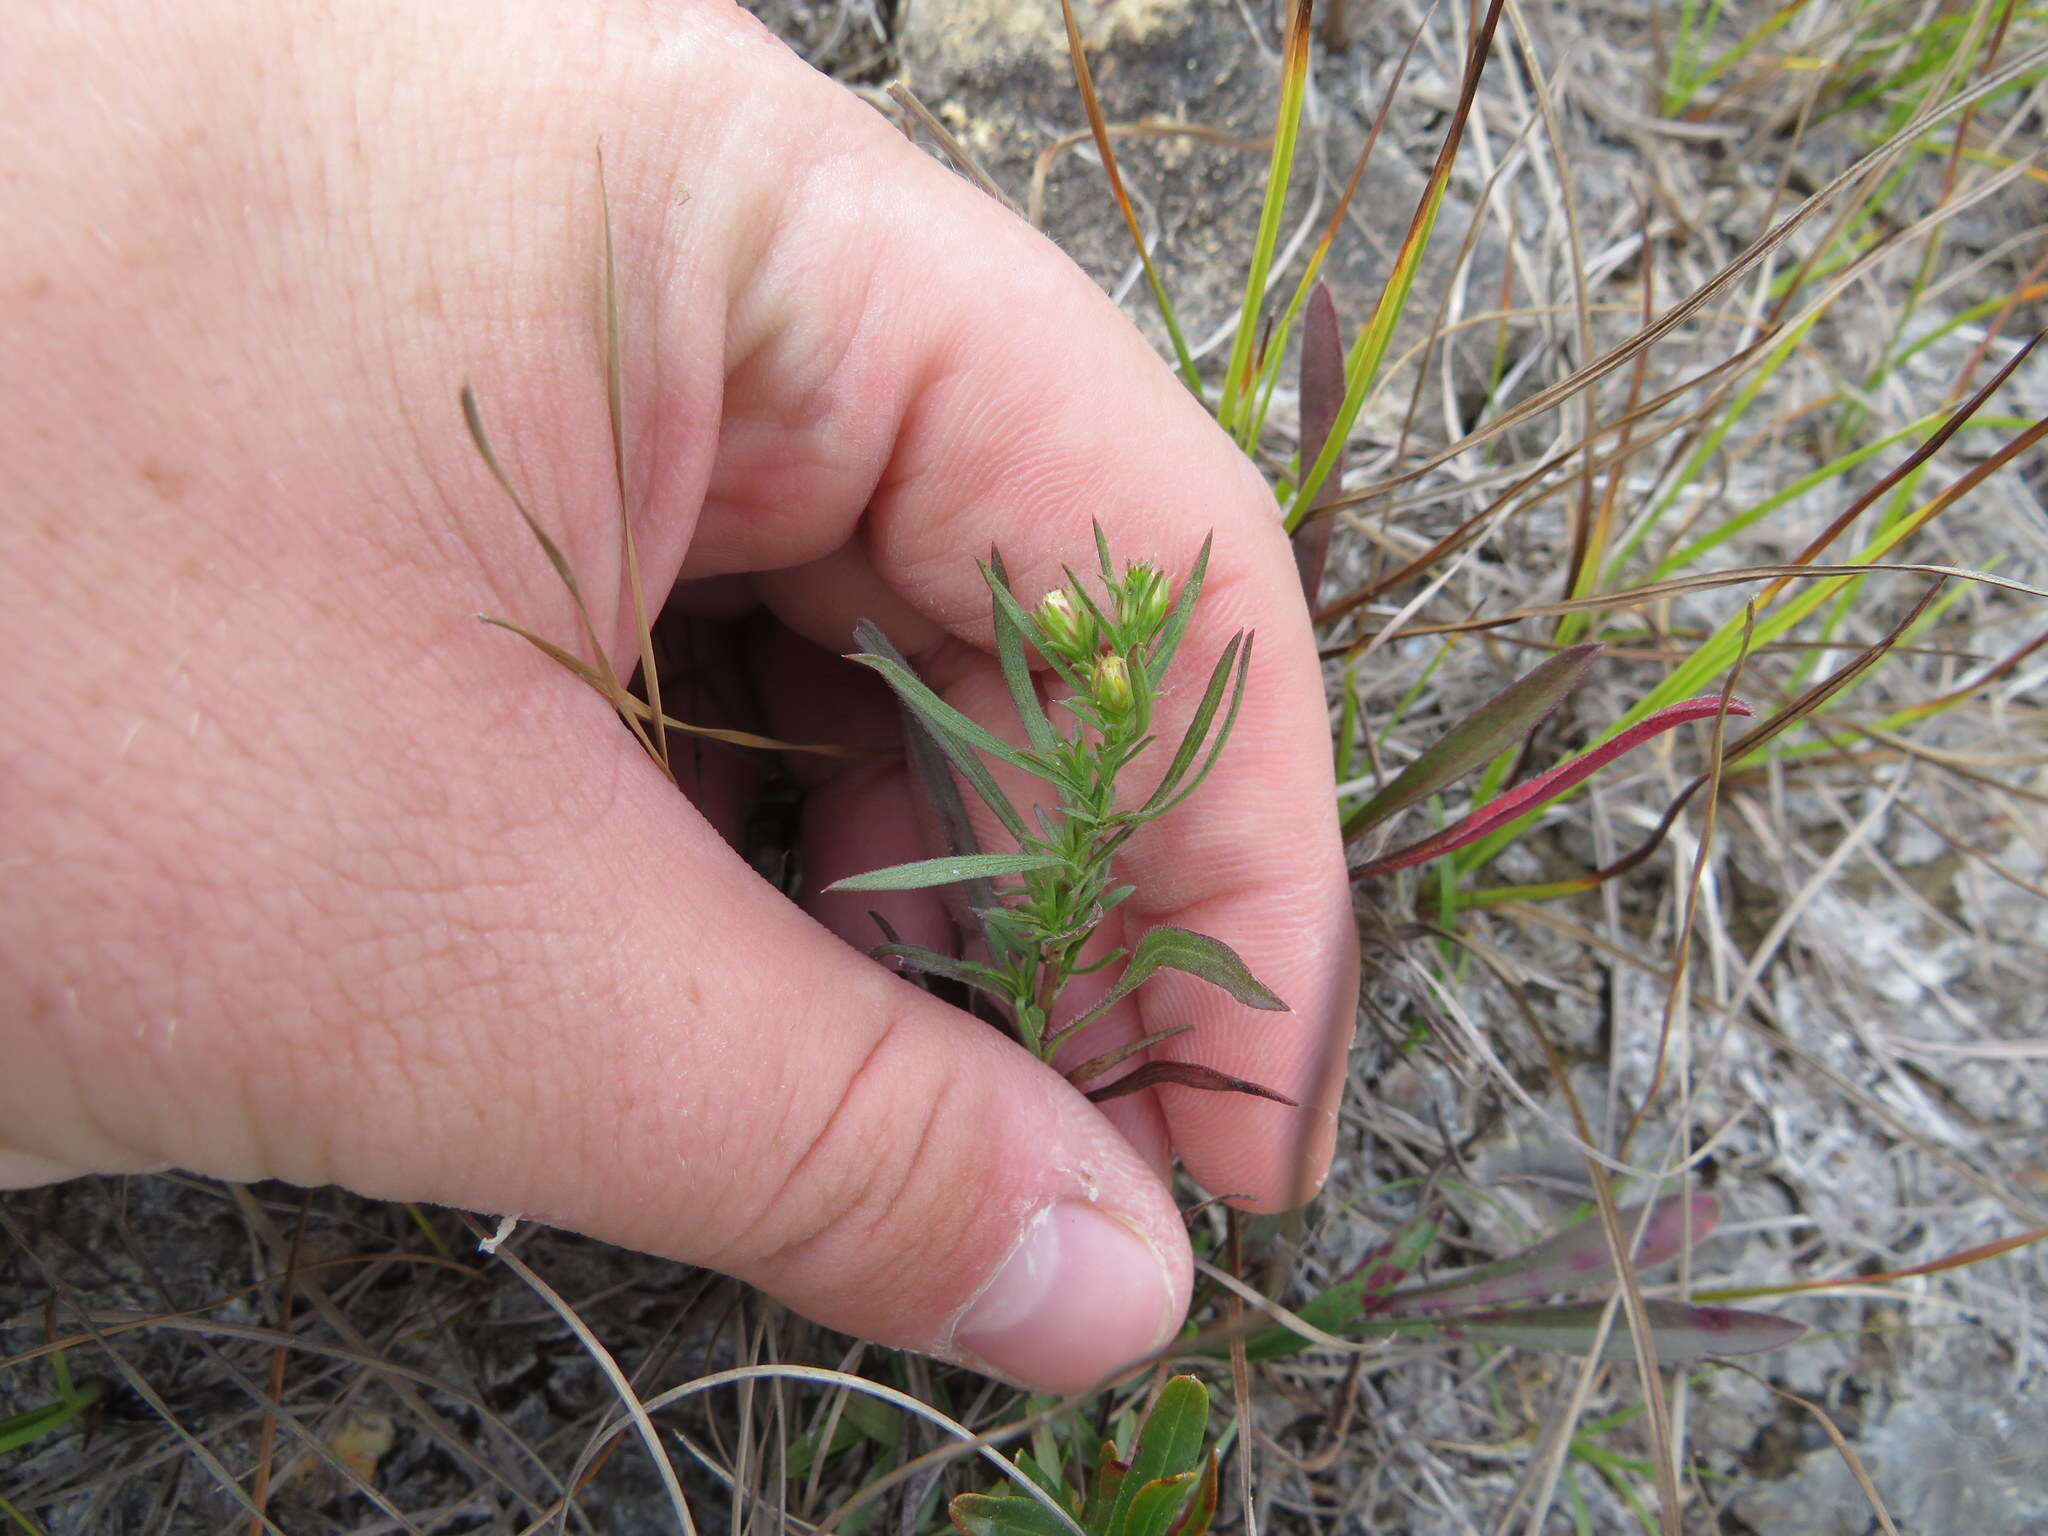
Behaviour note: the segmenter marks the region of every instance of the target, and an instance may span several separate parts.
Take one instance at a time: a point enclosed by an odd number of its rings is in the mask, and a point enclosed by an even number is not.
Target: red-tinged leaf
[[[1303,314],[1299,370],[1300,388],[1300,463],[1305,471],[1318,460],[1333,426],[1345,395],[1344,350],[1337,314],[1326,284],[1319,280],[1312,290]],[[1316,607],[1334,524],[1331,516],[1313,516],[1313,508],[1293,534],[1293,546],[1304,594],[1311,611]],[[1325,483],[1324,501],[1341,492],[1344,465],[1341,445]]]
[[[1132,1500],[1120,1529],[1119,1536],[1165,1536],[1191,1499],[1197,1479],[1197,1472],[1190,1471],[1167,1478],[1156,1479],[1142,1487]]]
[[[1426,799],[1526,739],[1584,677],[1603,647],[1595,641],[1563,650],[1505,688],[1463,718],[1371,800],[1347,817],[1342,830],[1347,842],[1399,812]]]
[[[1399,1316],[1494,1307],[1521,1301],[1549,1302],[1566,1293],[1606,1283],[1616,1270],[1602,1224],[1595,1215],[1507,1259],[1456,1277],[1398,1292],[1386,1299],[1385,1314]],[[1719,1201],[1709,1192],[1665,1197],[1655,1202],[1636,1247],[1634,1261],[1638,1269],[1653,1268],[1679,1255],[1689,1233],[1695,1242],[1712,1230],[1719,1217]],[[1645,1205],[1636,1203],[1617,1212],[1621,1231],[1631,1234],[1643,1220]]]
[[[1091,1533],[1104,1529],[1111,1511],[1117,1506],[1123,1483],[1130,1470],[1129,1464],[1118,1459],[1114,1441],[1103,1441],[1099,1448],[1094,1484],[1087,1496],[1081,1518],[1083,1528]]]
[[[1207,1536],[1219,1502],[1219,1462],[1213,1447],[1208,1454],[1194,1493],[1171,1528],[1169,1536]]]
[[[1352,870],[1354,881],[1392,872],[1439,857],[1482,838],[1496,828],[1560,796],[1630,751],[1672,728],[1720,714],[1724,703],[1720,695],[1710,695],[1673,705],[1652,714],[1610,740],[1507,791],[1443,831]],[[1750,717],[1754,711],[1740,700],[1728,699],[1725,710],[1730,716]]]
[[[1087,1096],[1091,1102],[1100,1103],[1151,1087],[1167,1084],[1208,1091],[1243,1093],[1297,1108],[1297,1101],[1273,1089],[1196,1064],[1176,1062],[1154,1062],[1139,1068],[1103,1088],[1092,1091]]]
[[[1805,1324],[1768,1314],[1665,1300],[1645,1301],[1658,1360],[1665,1364],[1684,1363],[1705,1358],[1760,1353],[1794,1342],[1808,1331]],[[1457,1314],[1432,1321],[1446,1336],[1502,1345],[1582,1354],[1592,1347],[1606,1303],[1585,1304]],[[1608,1333],[1603,1359],[1626,1362],[1635,1356],[1626,1321],[1618,1315]]]

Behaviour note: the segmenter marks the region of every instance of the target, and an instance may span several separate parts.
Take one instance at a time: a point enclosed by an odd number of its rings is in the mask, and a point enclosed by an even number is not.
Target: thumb
[[[477,689],[477,710],[363,679],[383,713],[331,700],[353,720],[353,773],[322,786],[322,814],[278,825],[261,809],[291,790],[259,760],[234,763],[235,789],[184,804],[188,764],[175,764],[155,816],[70,817],[57,810],[29,830],[68,874],[0,925],[0,972],[42,978],[15,1041],[1,1102],[22,1177],[172,1164],[223,1177],[340,1184],[373,1196],[514,1213],[737,1275],[826,1326],[975,1366],[1046,1391],[1078,1391],[1165,1344],[1185,1311],[1188,1247],[1170,1196],[1115,1130],[1057,1074],[995,1034],[849,949],[759,878],[574,682],[537,657],[501,647],[502,664],[531,674]],[[492,765],[488,775],[424,770],[463,761]],[[421,849],[436,849],[431,878],[419,879]]]
[[[1186,1309],[1190,1267],[1182,1224],[1167,1192],[1112,1126],[1058,1075],[987,1028],[858,955],[766,885],[643,761],[618,764],[625,785],[605,824],[620,831],[555,851],[549,893],[586,892],[585,919],[558,929],[517,975],[548,978],[537,994],[473,1022],[483,1032],[514,1018],[537,1026],[516,1053],[499,1052],[504,1080],[437,1084],[427,1091],[480,1107],[513,1100],[532,1082],[563,1084],[563,1092],[528,1116],[492,1115],[478,1163],[435,1197],[526,1212],[634,1247],[669,1254],[743,1277],[809,1317],[859,1336],[952,1358],[1046,1390],[1075,1391],[1166,1344]],[[535,804],[574,791],[567,783],[532,785]],[[486,916],[498,932],[520,931],[523,914]]]

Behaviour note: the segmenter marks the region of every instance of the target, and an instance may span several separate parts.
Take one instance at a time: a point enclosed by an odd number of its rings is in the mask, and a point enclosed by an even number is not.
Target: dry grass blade
[[[466,424],[476,449],[529,530],[569,594],[592,657],[593,675],[601,680],[600,692],[617,708],[651,758],[663,761],[651,738],[630,709],[631,694],[611,670],[606,647],[599,639],[574,571],[560,547],[538,521],[512,483],[485,430],[474,391],[466,380],[461,389],[461,402]]]
[[[1094,85],[1072,0],[1060,0],[1073,72],[1099,156],[1114,199],[1134,243],[1150,289],[1170,338],[1183,380],[1199,398],[1202,392],[1198,373],[1150,253],[1137,213],[1122,179],[1099,98]]]
[[[653,704],[626,693],[622,701],[614,695],[606,674],[516,622],[481,613],[475,616],[480,621],[519,636],[568,671],[613,705],[629,723],[654,722],[664,731],[680,732],[733,746],[765,751],[796,752],[829,757],[848,758],[861,755],[853,749],[831,744],[808,744],[787,742],[745,731],[696,725],[657,712]]]
[[[1024,1494],[1042,1505],[1071,1536],[1087,1536],[1058,1503],[995,1447],[1029,1434],[1032,1428],[1071,1406],[1071,1400],[986,1434],[977,1434],[920,1398],[870,1379],[822,1367],[769,1363],[718,1371],[666,1390],[645,1401],[644,1410],[650,1414],[711,1390],[765,1380],[801,1381],[838,1388],[880,1400],[946,1432],[957,1442],[905,1462],[849,1498],[812,1529],[821,1536],[836,1530],[853,1511],[901,1483],[918,1476],[930,1466],[973,1454],[989,1462]]]
[[[561,1297],[508,1247],[498,1246],[492,1256],[512,1271],[570,1329],[594,1364],[607,1379],[642,1441],[680,1529],[688,1536],[695,1536],[696,1527],[672,1462],[651,1419],[648,1406],[644,1405],[612,1354],[577,1313]],[[480,1222],[465,1213],[462,1219],[479,1241],[490,1239],[491,1232]]]
[[[623,384],[623,349],[612,219],[601,144],[596,152],[603,240],[603,291],[606,391],[625,578],[630,596],[639,648],[640,672],[653,724],[650,751],[665,770],[672,772],[666,726],[661,701],[660,678],[653,647],[652,626],[639,567],[628,480]]]
[[[1709,280],[1649,326],[1576,371],[1408,468],[1361,488],[1330,504],[1334,507],[1365,504],[1427,474],[1495,438],[1541,416],[1586,387],[1618,369],[1708,307],[1837,196],[1870,174],[1871,167],[1902,151],[1946,117],[2014,85],[2048,61],[2048,46],[2035,50],[1949,100],[1929,108],[1879,146],[1812,194],[1801,206],[1746,247]],[[1843,277],[1862,270],[1900,239],[1910,239],[1944,222],[2026,173],[2040,154],[2039,150],[1957,199],[1878,242],[1839,275],[1817,304],[1828,302],[1845,284]],[[1763,350],[1759,341],[1741,356],[1746,357]]]
[[[1682,1509],[1671,1421],[1659,1371],[1653,1329],[1634,1256],[1649,1209],[1634,1232],[1623,1232],[1606,1157],[1585,1157],[1586,1173],[1620,1286],[1617,1295],[1630,1327],[1649,1430],[1650,1450],[1657,1481],[1662,1536],[1682,1536]],[[1494,973],[1516,1005],[1545,1060],[1583,1148],[1595,1148],[1598,1143],[1571,1082],[1570,1071],[1519,982],[1494,960],[1489,947],[1461,939]],[[1597,1343],[1588,1360],[1588,1370],[1600,1351]]]
[[[1740,1373],[1764,1386],[1774,1395],[1807,1411],[1820,1426],[1853,1475],[1872,1512],[1873,1524],[1889,1536],[1901,1536],[1879,1493],[1854,1449],[1822,1407],[1808,1399],[1780,1387],[1742,1366],[1723,1361],[1726,1368]]]
[[[923,131],[937,144],[954,166],[988,197],[1013,212],[1020,212],[979,162],[938,118],[900,81],[894,81],[886,88],[890,99]]]

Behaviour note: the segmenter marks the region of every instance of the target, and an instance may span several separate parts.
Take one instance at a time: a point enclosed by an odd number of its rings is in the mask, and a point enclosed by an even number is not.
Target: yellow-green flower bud
[[[1150,563],[1140,562],[1126,567],[1116,597],[1116,617],[1125,644],[1142,644],[1149,641],[1165,618],[1169,599],[1168,585],[1162,573]]]
[[[1117,716],[1127,713],[1133,707],[1134,697],[1127,665],[1121,655],[1110,651],[1097,658],[1091,678],[1091,692],[1097,707],[1107,715]]]
[[[1034,620],[1049,646],[1063,658],[1075,662],[1086,661],[1097,648],[1097,626],[1091,613],[1064,589],[1054,589],[1045,596],[1034,615]]]

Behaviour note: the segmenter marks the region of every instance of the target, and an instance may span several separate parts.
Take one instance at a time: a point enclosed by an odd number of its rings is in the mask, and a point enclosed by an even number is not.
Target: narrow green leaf
[[[1051,666],[1069,688],[1080,691],[1083,685],[1080,679],[1049,643],[1036,621],[1007,585],[991,580],[989,584],[995,604],[1021,632],[1023,637]],[[996,574],[1003,574],[999,565]]]
[[[970,717],[946,702],[901,661],[877,654],[857,653],[847,658],[879,672],[895,692],[941,734],[951,734],[967,744],[1017,768],[1036,773],[1036,768],[1026,757]]]
[[[846,878],[827,886],[825,890],[850,892],[907,890],[1022,873],[1059,866],[1065,862],[1059,855],[1048,853],[984,853],[968,855],[949,855],[890,866]]]
[[[989,561],[980,568],[995,600],[992,615],[997,654],[1013,702],[1033,749],[1041,753],[1052,751],[1057,739],[1040,701],[1024,647],[1025,632],[1017,617],[1022,611],[1009,590],[1008,580],[999,553],[992,549]],[[1007,595],[1012,599],[1007,606],[1002,600]]]
[[[1153,819],[1166,814],[1184,802],[1197,791],[1215,767],[1233,731],[1243,701],[1248,674],[1253,636],[1247,633],[1244,646],[1239,654],[1237,671],[1232,687],[1231,699],[1222,723],[1212,739],[1208,756],[1194,775],[1161,804],[1149,802],[1141,814],[1147,819]]]
[[[1250,637],[1241,632],[1232,637],[1219,657],[1187,729],[1159,784],[1147,801],[1134,815],[1134,819],[1148,819],[1161,813],[1201,749],[1210,724],[1230,682],[1231,670],[1241,652],[1248,649]]]
[[[1075,1526],[1031,1498],[1013,1495],[996,1496],[967,1493],[954,1497],[948,1511],[953,1527],[966,1536],[1071,1536]]]
[[[897,960],[914,970],[954,981],[981,991],[1007,1005],[1015,1002],[1004,985],[1001,973],[988,966],[947,956],[920,946],[892,941],[869,950],[870,957],[879,960]]]
[[[1021,843],[1030,837],[1021,816],[978,757],[970,740],[950,730],[951,719],[967,719],[921,683],[901,660],[879,655],[862,654],[850,658],[881,672],[903,704],[924,729],[954,767]],[[937,705],[936,712],[923,706],[924,698]],[[898,679],[907,680],[915,691],[900,685]],[[973,730],[988,735],[979,726]]]
[[[1202,1454],[1209,1410],[1208,1391],[1196,1377],[1181,1374],[1170,1379],[1161,1389],[1140,1436],[1102,1536],[1127,1536],[1129,1513],[1139,1492],[1154,1481],[1196,1469]]]
[[[1101,574],[1105,586],[1113,591],[1117,585],[1117,580],[1106,534],[1099,520],[1091,520],[1094,541],[1097,549]]]
[[[1595,641],[1562,650],[1505,688],[1464,717],[1381,791],[1344,821],[1343,834],[1347,842],[1382,821],[1423,800],[1526,739],[1581,681],[1603,648]]]
[[[1287,1005],[1252,975],[1240,957],[1220,940],[1190,930],[1164,925],[1148,930],[1139,941],[1122,976],[1095,1006],[1051,1034],[1050,1039],[1064,1036],[1087,1026],[1129,995],[1160,969],[1180,970],[1221,988],[1242,1004],[1267,1011],[1289,1011]]]
[[[1152,660],[1152,675],[1156,678],[1163,678],[1175,655],[1205,581],[1206,570],[1213,543],[1213,533],[1205,537],[1193,568],[1183,583],[1164,624]]]

